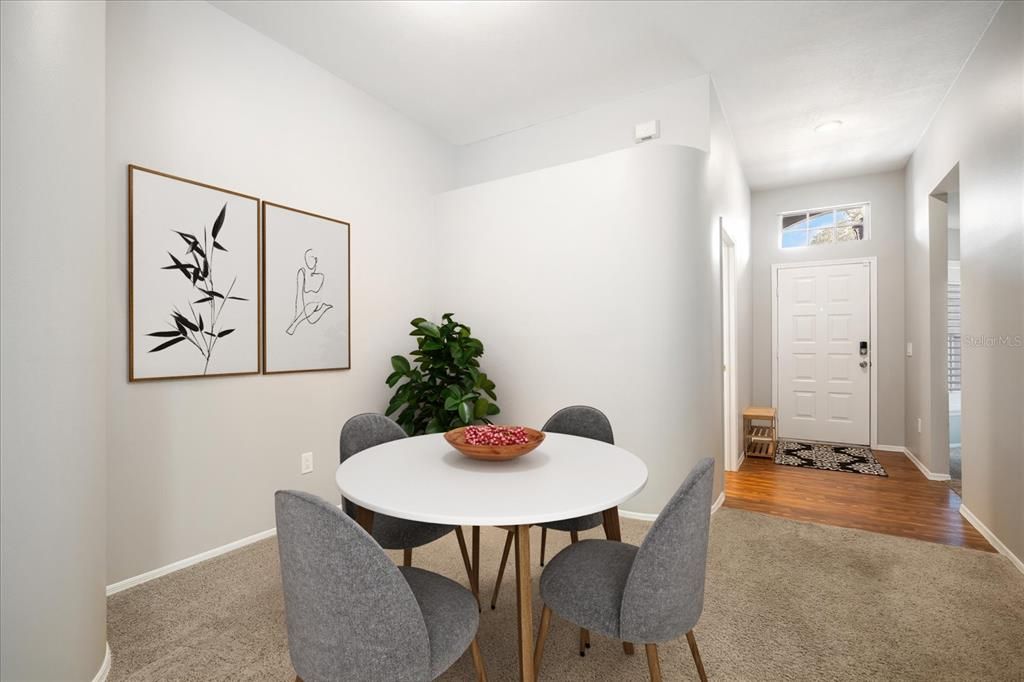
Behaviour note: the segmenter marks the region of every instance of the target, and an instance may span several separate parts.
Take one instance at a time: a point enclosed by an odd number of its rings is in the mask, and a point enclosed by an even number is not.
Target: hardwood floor
[[[889,474],[888,478],[844,472],[833,472],[775,464],[771,459],[746,457],[738,472],[726,472],[724,506],[769,514],[796,520],[852,528],[993,552],[992,546],[959,513],[960,498],[946,483],[927,480],[907,457],[899,453],[873,451]]]

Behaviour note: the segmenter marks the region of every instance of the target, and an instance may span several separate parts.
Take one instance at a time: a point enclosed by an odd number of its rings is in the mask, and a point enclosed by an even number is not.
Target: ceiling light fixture
[[[836,130],[842,126],[843,122],[840,120],[832,120],[823,123],[814,128],[815,132],[830,132]]]

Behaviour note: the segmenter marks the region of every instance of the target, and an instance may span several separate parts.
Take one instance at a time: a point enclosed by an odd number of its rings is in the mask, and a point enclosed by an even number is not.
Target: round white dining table
[[[423,522],[473,527],[472,589],[479,595],[479,526],[502,526],[515,531],[515,543],[520,671],[522,680],[534,681],[529,527],[534,524],[572,518],[601,511],[607,539],[621,540],[617,506],[637,494],[647,482],[648,472],[644,462],[625,449],[596,440],[549,432],[540,446],[522,457],[502,462],[472,460],[452,448],[441,434],[404,438],[370,448],[347,459],[337,468],[336,481],[342,495],[357,506],[357,521],[370,532],[374,513]]]

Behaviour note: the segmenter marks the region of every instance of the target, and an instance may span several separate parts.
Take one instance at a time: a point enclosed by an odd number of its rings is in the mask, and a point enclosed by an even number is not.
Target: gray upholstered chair
[[[672,640],[685,633],[701,680],[707,680],[692,630],[702,614],[714,464],[711,458],[705,458],[698,463],[659,515],[640,546],[605,540],[585,540],[569,546],[554,557],[541,574],[540,591],[544,604],[535,652],[535,670],[539,667],[552,611],[581,627],[627,642],[645,642],[651,680],[661,680],[657,643]]]
[[[571,406],[559,410],[549,418],[542,428],[543,432],[565,434],[588,438],[614,444],[614,437],[610,422],[603,412],[595,408],[587,406]],[[544,566],[547,534],[548,529],[569,532],[572,544],[578,541],[578,533],[602,525],[603,521],[603,514],[599,512],[580,517],[538,524],[541,528],[540,566]],[[514,531],[509,531],[506,540],[495,586],[492,593],[491,608],[495,608],[497,599],[514,536]]]
[[[400,549],[404,551],[404,566],[411,566],[413,548],[422,546],[455,531],[463,560],[473,591],[477,591],[462,528],[454,526],[411,521],[382,514],[375,514],[372,526],[372,536],[382,548],[394,550]],[[371,447],[404,438],[406,434],[398,424],[383,414],[365,413],[349,418],[340,431],[340,463],[352,456]],[[342,498],[343,508],[350,517],[355,518],[356,509],[353,503]]]
[[[479,680],[487,680],[476,638],[479,622],[478,604],[470,592],[450,579],[418,568],[398,567],[356,522],[328,502],[310,494],[296,491],[278,491],[275,496],[278,541],[290,656],[299,681],[324,682],[339,680],[435,680],[470,648]]]

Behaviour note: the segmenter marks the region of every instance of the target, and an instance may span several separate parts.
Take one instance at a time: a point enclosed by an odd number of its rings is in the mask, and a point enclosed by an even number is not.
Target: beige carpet
[[[858,531],[797,522],[726,508],[714,514],[704,615],[695,631],[711,680],[1024,680],[1024,577],[999,555]],[[270,539],[110,597],[107,634],[114,658],[109,680],[292,680],[294,675],[289,663],[275,538]],[[627,658],[618,644],[596,635],[585,659],[576,653],[577,629],[555,617],[539,677],[550,680],[643,680],[647,673],[643,650]],[[481,620],[480,643],[491,680],[514,680],[517,675],[514,591],[507,573],[496,612],[486,607]],[[453,535],[415,552],[414,563],[466,582]],[[697,679],[684,639],[661,647],[665,680]],[[482,567],[483,599],[489,600],[504,537],[501,530],[483,529]],[[467,654],[442,679],[471,681],[474,672]],[[623,519],[624,540],[637,543],[646,531],[647,523]],[[567,543],[567,533],[550,533],[549,556]],[[541,571],[533,562],[534,587]]]

